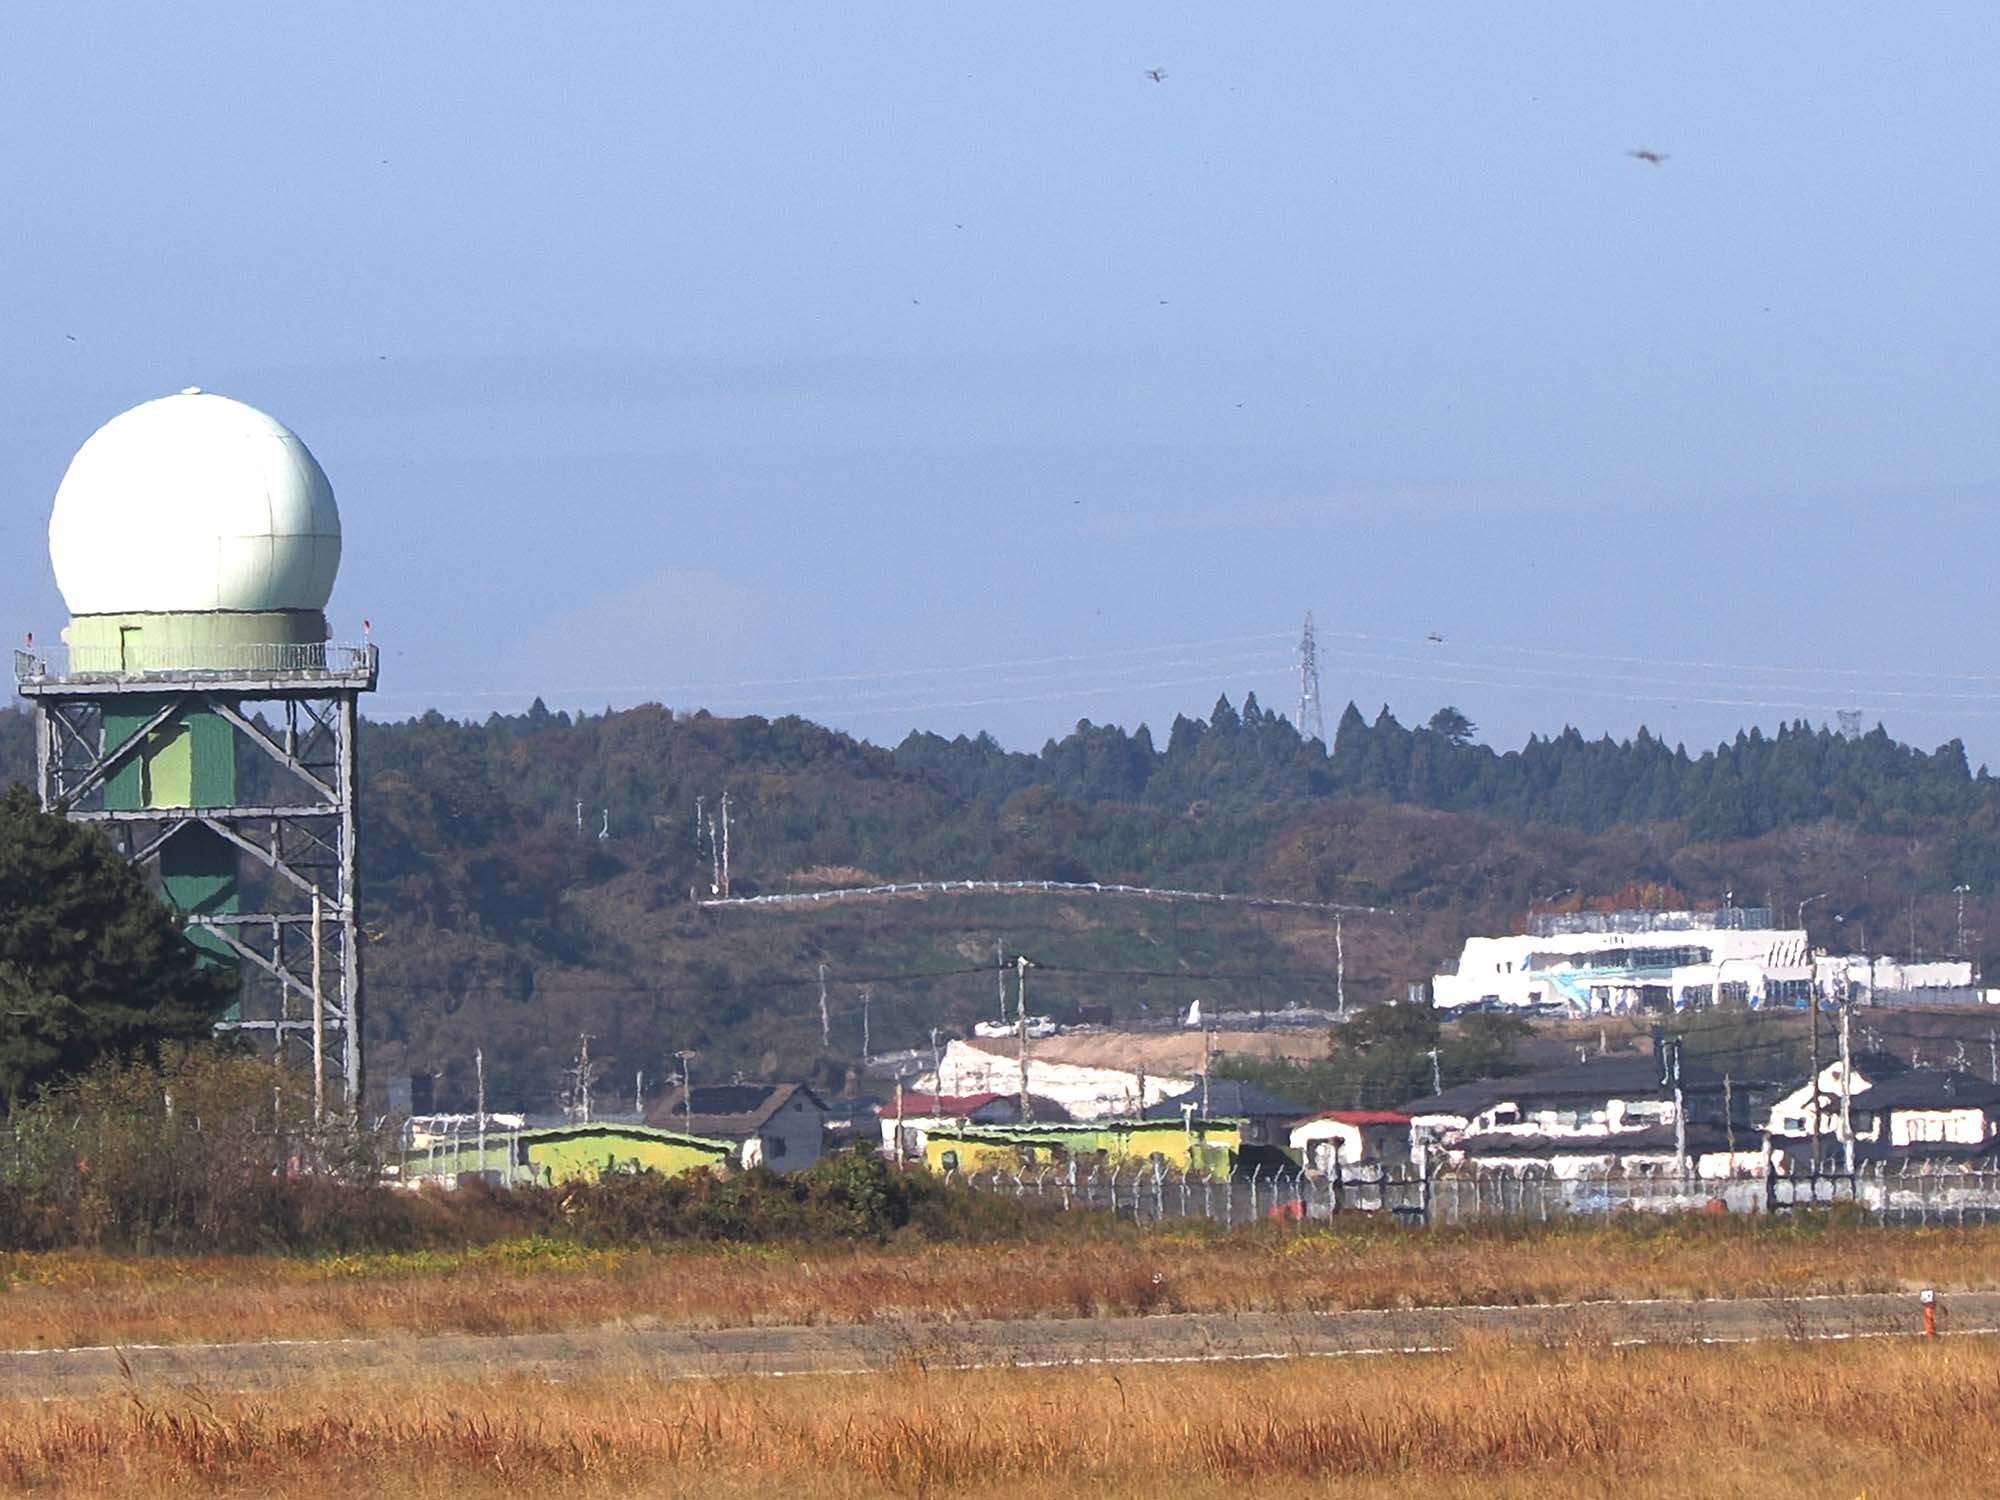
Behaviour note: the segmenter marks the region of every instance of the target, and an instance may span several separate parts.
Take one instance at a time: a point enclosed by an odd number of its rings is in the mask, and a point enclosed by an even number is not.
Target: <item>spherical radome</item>
[[[317,460],[298,437],[277,420],[239,401],[193,389],[133,407],[100,427],[76,453],[58,489],[50,522],[50,554],[57,582],[72,615],[230,611],[324,611],[337,573],[342,536],[333,491]]]

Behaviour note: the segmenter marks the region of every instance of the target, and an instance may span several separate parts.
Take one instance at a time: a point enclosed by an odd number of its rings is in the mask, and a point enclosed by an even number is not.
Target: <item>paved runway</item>
[[[1915,1336],[1922,1330],[1922,1309],[1914,1293],[1773,1299],[1609,1302],[1527,1307],[1472,1307],[1309,1314],[1182,1314],[1142,1317],[709,1330],[639,1326],[500,1336],[463,1335],[0,1351],[0,1398],[58,1398],[180,1386],[222,1391],[275,1388],[301,1381],[337,1383],[476,1378],[527,1372],[558,1380],[612,1372],[686,1378],[870,1373],[905,1368],[1050,1367],[1436,1353],[1487,1337],[1556,1345],[1732,1342]],[[1939,1330],[1946,1334],[2000,1333],[2000,1292],[1946,1294],[1939,1300]]]

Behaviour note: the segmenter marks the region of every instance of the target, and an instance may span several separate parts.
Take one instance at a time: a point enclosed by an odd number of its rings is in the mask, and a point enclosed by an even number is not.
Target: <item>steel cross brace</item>
[[[203,699],[209,708],[229,723],[242,735],[278,763],[307,783],[330,804],[337,806],[339,799],[336,790],[312,770],[298,757],[273,740],[263,729],[227,700],[211,696]]]
[[[241,941],[226,927],[199,915],[188,915],[185,919],[188,925],[200,927],[213,933],[231,949],[308,1001],[313,998],[310,985],[256,949]],[[326,997],[321,997],[329,1020],[344,1025],[344,1015],[338,1006],[326,1003]]]
[[[146,740],[180,712],[183,705],[170,701],[116,747],[102,754],[75,785],[61,791],[61,797],[65,804],[72,803],[93,791],[144,745]]]

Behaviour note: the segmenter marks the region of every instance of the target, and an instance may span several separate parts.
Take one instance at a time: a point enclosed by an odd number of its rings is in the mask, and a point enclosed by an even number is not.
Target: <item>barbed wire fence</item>
[[[946,1172],[944,1179],[980,1191],[1043,1205],[1053,1211],[1104,1213],[1143,1224],[1204,1219],[1228,1228],[1258,1222],[1323,1223],[1350,1213],[1421,1227],[1488,1221],[1548,1222],[1626,1212],[1791,1213],[1848,1204],[1881,1223],[1928,1225],[2000,1223],[2000,1170],[1985,1167],[1932,1170],[1906,1162],[1866,1164],[1852,1174],[1829,1172],[1796,1176],[1740,1175],[1724,1179],[1682,1179],[1673,1174],[1603,1171],[1566,1177],[1503,1170],[1422,1174],[1408,1168],[1362,1168],[1340,1173],[1256,1170],[1237,1176],[1171,1169],[1159,1163],[1050,1166]]]

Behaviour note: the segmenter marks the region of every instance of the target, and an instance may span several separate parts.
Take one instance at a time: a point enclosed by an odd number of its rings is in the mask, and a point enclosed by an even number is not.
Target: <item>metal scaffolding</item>
[[[347,1113],[358,1114],[364,1082],[361,930],[358,913],[356,740],[359,696],[376,686],[378,652],[365,646],[311,648],[280,666],[135,672],[59,670],[33,652],[15,652],[17,690],[36,710],[38,795],[44,808],[100,827],[128,857],[158,876],[163,856],[197,829],[236,865],[227,901],[202,911],[176,901],[192,938],[212,952],[237,962],[241,978],[239,1001],[218,1029],[261,1035],[282,1060],[304,1054],[313,1075],[316,1105],[325,1112],[330,1079]],[[196,721],[227,728],[202,753],[221,759],[227,744],[226,797],[205,797],[191,772],[186,795],[107,797],[107,788],[159,752],[160,743]]]

